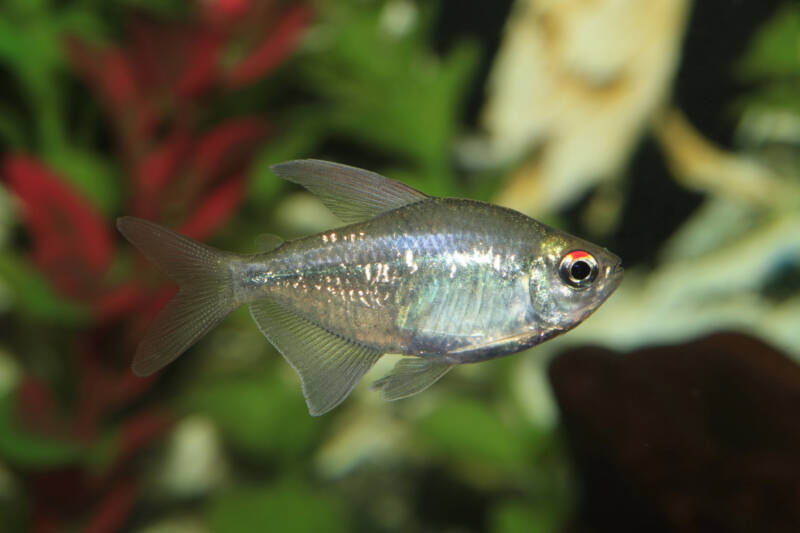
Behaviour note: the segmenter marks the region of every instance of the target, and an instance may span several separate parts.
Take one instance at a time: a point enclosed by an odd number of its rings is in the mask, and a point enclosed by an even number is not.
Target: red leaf
[[[99,319],[106,322],[118,319],[123,317],[127,314],[134,312],[140,307],[148,295],[142,287],[134,282],[131,282],[115,288],[99,296],[92,304],[94,315]]]
[[[151,291],[139,310],[127,323],[128,330],[126,334],[130,339],[133,344],[137,344],[144,336],[147,330],[156,316],[177,293],[177,288],[173,283],[172,285],[160,287]]]
[[[312,14],[310,6],[301,3],[289,9],[277,26],[249,55],[229,70],[227,74],[227,84],[232,87],[238,87],[249,84],[267,74],[280,64],[294,48],[301,34],[310,21]]]
[[[121,530],[122,525],[124,524],[134,506],[136,492],[134,483],[130,479],[125,479],[115,483],[98,507],[83,530],[83,533],[112,533]]]
[[[82,512],[85,507],[86,500],[91,497],[91,489],[86,470],[74,467],[70,468],[53,469],[34,473],[28,476],[27,482],[29,489],[32,493],[33,521],[31,531],[35,533],[62,532],[67,528],[64,522],[68,521],[68,516],[77,512]]]
[[[204,240],[216,231],[229,218],[241,201],[245,190],[244,175],[241,174],[227,180],[215,188],[201,201],[199,206],[180,228],[178,232],[198,240]]]
[[[145,412],[134,417],[126,421],[121,431],[121,446],[116,459],[116,464],[118,465],[126,461],[131,455],[163,434],[172,425],[172,418],[165,413],[157,412]]]
[[[32,158],[24,155],[13,155],[6,158],[4,169],[10,188],[21,198],[23,218],[33,239],[32,255],[35,263],[63,294],[85,301],[96,293],[99,285],[99,279],[109,266],[112,253],[112,240],[107,222],[93,207],[54,173]]]
[[[152,19],[135,16],[128,20],[126,31],[126,47],[137,75],[137,79],[152,93],[153,91],[166,86],[165,77],[173,75],[178,67],[172,60],[177,44],[177,31],[169,31],[171,28]],[[167,69],[163,68],[165,64],[169,64],[171,68]]]
[[[101,49],[88,45],[77,39],[68,39],[65,44],[67,53],[73,64],[78,70],[106,101],[115,108],[128,105],[138,98],[139,92],[130,63],[120,50],[116,48],[105,48]]]
[[[119,131],[121,144],[128,154],[135,154],[141,147],[141,143],[155,127],[155,115],[151,104],[145,97],[140,73],[135,71],[130,59],[122,50],[114,47],[100,49],[89,46],[76,39],[68,39],[66,43],[66,51],[71,61],[88,85],[91,86],[105,104]]]
[[[190,135],[181,128],[177,128],[168,139],[145,156],[135,170],[133,174],[135,193],[130,209],[131,213],[143,218],[152,219],[158,218],[161,197],[159,196],[166,186],[175,178],[189,153],[192,144]]]
[[[141,324],[146,323],[156,306],[166,303],[166,294],[175,293],[173,289],[146,290],[135,288],[138,294],[135,308],[125,321],[108,321],[87,330],[78,338],[74,350],[77,387],[77,395],[72,423],[72,433],[82,438],[90,438],[96,434],[99,424],[108,412],[119,408],[151,387],[155,380],[151,378],[143,379],[133,375],[129,367],[136,347],[142,337],[144,329]]]
[[[188,60],[177,83],[176,90],[177,98],[195,98],[210,88],[216,80],[218,61],[222,43],[218,33],[207,30],[199,30],[191,38],[186,55]]]
[[[156,384],[158,374],[145,377],[134,375],[129,366],[127,371],[121,375],[117,381],[117,385],[115,397],[115,401],[122,405],[129,401],[134,400],[150,389]]]
[[[161,101],[164,106],[168,108],[182,104],[181,99],[197,97],[212,86],[216,80],[218,58],[221,47],[221,37],[214,29],[195,24],[165,23],[139,19],[132,24],[129,31],[130,39],[129,47],[139,79],[147,87],[152,99]]]
[[[212,23],[221,21],[229,23],[245,16],[250,12],[252,0],[206,0],[201,2],[204,16],[208,21]]]
[[[240,118],[218,126],[208,133],[197,143],[193,165],[194,172],[193,185],[196,189],[210,183],[221,174],[228,174],[239,171],[251,157],[258,143],[266,133],[267,127],[263,120],[255,118]]]
[[[60,522],[50,511],[43,511],[41,512],[37,512],[33,519],[30,531],[33,533],[57,533],[61,531]]]
[[[52,390],[47,383],[30,375],[26,375],[16,390],[15,407],[17,416],[26,428],[47,435],[53,435],[59,433],[62,428],[60,422],[56,418],[56,413]]]

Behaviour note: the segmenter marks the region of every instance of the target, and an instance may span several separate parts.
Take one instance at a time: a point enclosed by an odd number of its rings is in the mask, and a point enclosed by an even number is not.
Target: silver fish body
[[[596,256],[604,252],[513,211],[492,205],[468,200],[431,198],[389,212],[372,220],[289,242],[260,257],[244,259],[237,267],[237,297],[243,304],[269,297],[292,309],[308,320],[336,334],[381,351],[445,359],[454,364],[477,361],[511,353],[533,345],[576,325],[607,296],[604,291],[597,291],[590,300],[574,307],[553,297],[552,287],[558,274],[552,266],[569,247],[594,248]],[[619,260],[608,253],[610,270],[617,268]],[[612,275],[609,280],[612,290],[618,275]]]
[[[298,372],[311,414],[321,414],[339,404],[382,353],[417,356],[401,360],[392,373],[375,383],[386,399],[398,399],[424,390],[457,364],[475,362],[521,351],[577,326],[606,300],[622,280],[621,260],[607,250],[547,226],[517,212],[493,205],[469,200],[430,197],[381,176],[338,164],[309,160],[276,165],[276,174],[302,184],[317,194],[340,217],[353,224],[281,244],[257,255],[238,255],[218,251],[138,219],[124,218],[118,223],[122,232],[182,285],[180,296],[160,315],[138,352],[133,368],[140,374],[153,372],[176,357],[230,311],[247,303],[259,328]],[[195,267],[187,267],[186,256],[194,259]],[[177,256],[175,249],[193,247]]]

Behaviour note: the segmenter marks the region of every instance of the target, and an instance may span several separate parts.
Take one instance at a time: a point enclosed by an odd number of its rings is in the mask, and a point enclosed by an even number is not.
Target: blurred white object
[[[616,175],[624,164],[652,114],[664,104],[677,63],[689,5],[688,0],[653,0],[646,2],[634,0],[518,0],[508,23],[505,36],[491,75],[482,122],[487,133],[490,158],[500,164],[522,160],[498,200],[502,204],[537,215],[557,210],[601,180]]]
[[[228,476],[228,468],[223,455],[220,438],[217,429],[211,420],[193,414],[184,418],[177,424],[170,436],[163,463],[158,470],[157,485],[168,497],[182,499],[197,497],[206,494],[221,485]]]

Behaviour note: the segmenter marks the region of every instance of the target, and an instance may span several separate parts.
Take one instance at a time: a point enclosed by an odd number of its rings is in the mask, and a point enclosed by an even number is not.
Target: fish
[[[137,348],[131,368],[139,376],[151,375],[180,356],[231,312],[246,304],[259,330],[297,373],[310,415],[318,417],[342,403],[365,374],[386,353],[403,355],[389,374],[372,384],[386,400],[399,400],[426,390],[456,365],[480,362],[523,351],[576,327],[606,301],[623,279],[621,259],[602,247],[543,224],[514,210],[475,200],[429,196],[409,186],[376,173],[333,162],[305,158],[272,165],[275,175],[300,185],[318,197],[346,225],[287,242],[274,235],[261,236],[262,251],[249,255],[219,250],[142,219],[126,216],[117,219],[118,231],[180,286],[177,294],[155,318]]]

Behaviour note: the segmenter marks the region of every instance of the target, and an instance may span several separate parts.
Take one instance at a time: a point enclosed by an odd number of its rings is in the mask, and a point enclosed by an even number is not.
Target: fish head
[[[556,331],[565,331],[578,325],[601,305],[614,291],[622,281],[623,271],[621,259],[604,248],[573,236],[554,230],[541,241],[537,256],[532,263],[530,278],[531,301],[534,315],[544,328]]]

